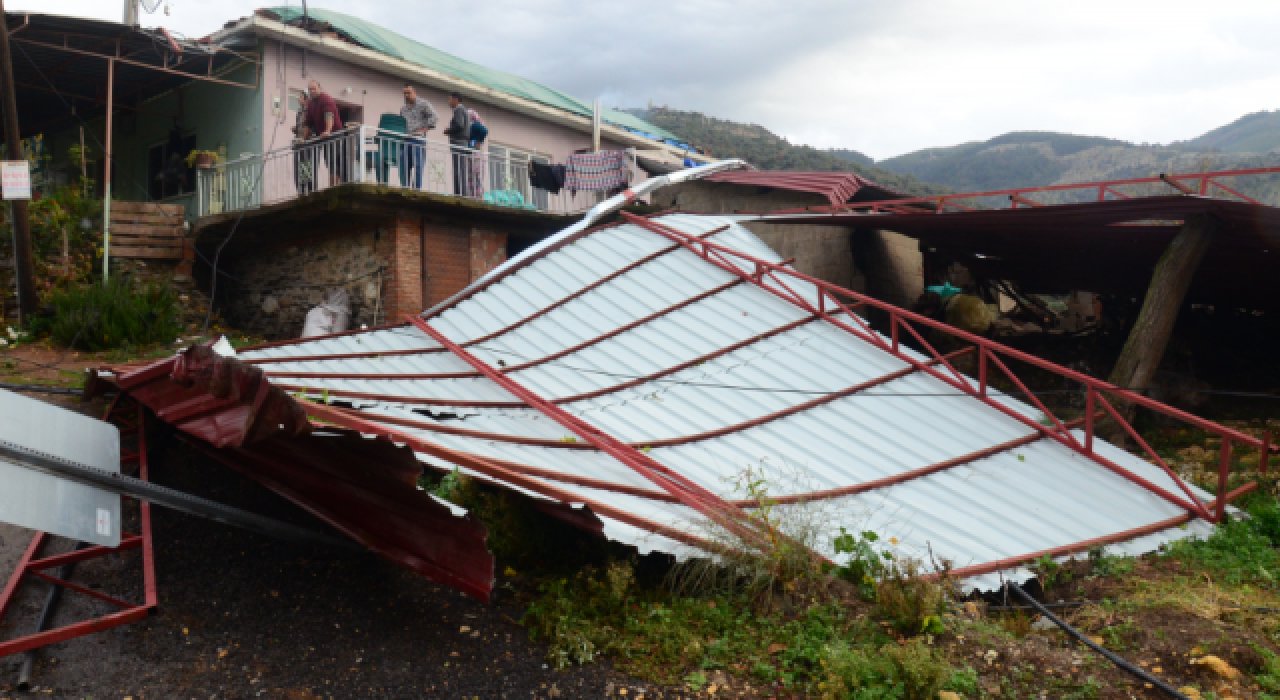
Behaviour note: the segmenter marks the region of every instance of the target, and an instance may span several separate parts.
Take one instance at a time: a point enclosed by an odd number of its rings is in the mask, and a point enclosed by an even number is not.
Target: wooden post
[[[1162,255],[1156,266],[1141,310],[1108,380],[1118,387],[1142,390],[1149,386],[1166,350],[1176,319],[1194,275],[1210,244],[1216,224],[1208,215],[1194,215],[1187,218],[1179,232]],[[1132,420],[1134,409],[1132,404],[1124,403],[1116,407],[1126,420]]]
[[[12,201],[12,221],[14,244],[14,269],[17,285],[20,322],[25,324],[34,313],[37,308],[28,206],[28,202],[24,200]],[[7,23],[0,27],[0,100],[3,104],[4,134],[8,159],[19,160],[26,158],[21,143],[16,97],[16,87],[14,82]],[[3,2],[0,0],[0,18],[5,18]]]

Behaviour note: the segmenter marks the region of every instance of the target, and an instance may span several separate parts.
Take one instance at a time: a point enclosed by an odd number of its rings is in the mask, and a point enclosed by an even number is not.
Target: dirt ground
[[[159,612],[141,622],[44,648],[28,694],[15,690],[21,655],[0,659],[0,697],[105,698],[418,698],[426,696],[500,698],[641,696],[658,697],[663,694],[619,675],[603,663],[559,673],[546,666],[543,649],[517,623],[523,613],[511,581],[501,577],[490,605],[477,602],[373,555],[351,555],[287,544],[206,520],[155,507],[153,513]],[[151,462],[154,481],[318,529],[322,525],[277,495],[206,459],[177,442]],[[71,580],[126,600],[141,601],[141,557],[133,552],[81,564]],[[29,582],[0,629],[5,640],[32,631],[47,587]],[[0,523],[0,576],[6,580],[34,533]],[[109,605],[71,592],[64,597],[54,624],[61,625],[112,611]],[[39,397],[72,407],[81,406],[73,400]],[[69,549],[72,543],[61,540],[48,551]],[[101,403],[81,407],[100,416]]]

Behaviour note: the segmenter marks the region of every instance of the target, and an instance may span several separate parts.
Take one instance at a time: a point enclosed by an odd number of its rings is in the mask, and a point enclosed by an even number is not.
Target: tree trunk
[[[1211,242],[1216,224],[1208,215],[1196,215],[1187,218],[1179,232],[1162,255],[1156,266],[1141,310],[1108,380],[1116,386],[1140,391],[1149,387],[1167,347],[1179,312],[1195,273]],[[1115,407],[1129,422],[1133,418],[1135,406],[1126,402]]]

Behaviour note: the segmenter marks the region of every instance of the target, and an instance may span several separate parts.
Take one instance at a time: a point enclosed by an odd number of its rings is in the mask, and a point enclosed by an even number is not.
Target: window
[[[544,211],[549,208],[548,191],[531,187],[529,179],[529,163],[549,164],[549,158],[520,149],[491,143],[489,147],[490,175],[490,190],[513,190],[520,193],[525,201]]]
[[[148,194],[150,199],[159,200],[193,192],[195,188],[195,169],[187,166],[186,157],[196,146],[195,134],[183,135],[174,134],[168,141],[151,146],[148,151],[147,162],[147,170]]]

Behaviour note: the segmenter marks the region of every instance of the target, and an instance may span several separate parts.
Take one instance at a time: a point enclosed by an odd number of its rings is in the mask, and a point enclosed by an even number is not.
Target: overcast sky
[[[619,2],[615,0],[479,0],[464,2],[317,0],[312,5],[356,15],[475,62],[529,77],[583,98],[602,97],[609,106],[643,106],[648,102],[761,125],[802,144],[858,149],[878,160],[922,148],[986,139],[1011,130],[1051,130],[1160,143],[1191,138],[1250,112],[1280,108],[1280,1],[1076,0],[1065,2],[986,0],[834,0],[656,0]],[[250,0],[170,0],[168,17],[162,0],[155,14],[143,14],[143,23],[200,37],[264,4]],[[5,8],[120,20],[121,0],[8,0]]]

